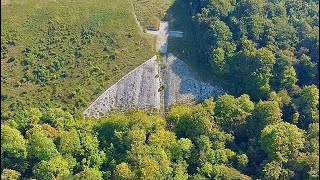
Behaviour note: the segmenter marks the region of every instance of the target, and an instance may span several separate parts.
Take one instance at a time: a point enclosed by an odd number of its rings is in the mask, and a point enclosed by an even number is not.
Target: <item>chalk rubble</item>
[[[147,31],[147,32],[157,36],[157,44],[156,46],[159,51],[167,56],[161,63],[157,62],[157,56],[153,57],[126,75],[108,89],[91,104],[84,112],[84,117],[90,117],[99,118],[103,115],[107,115],[112,110],[125,110],[130,108],[149,109],[158,109],[163,108],[168,109],[171,105],[185,103],[198,102],[211,97],[216,97],[225,93],[223,89],[201,81],[197,77],[194,71],[186,64],[171,53],[167,54],[168,41],[167,43],[168,36],[179,37],[183,37],[183,32],[179,31],[169,31],[168,22],[161,21],[159,31]],[[167,86],[164,90],[159,90],[164,82]],[[160,68],[160,63],[163,68]]]
[[[164,82],[167,86],[164,93],[164,106],[169,107],[175,104],[188,103],[202,101],[211,97],[216,97],[224,94],[225,93],[223,89],[219,87],[210,85],[211,84],[200,81],[197,77],[194,71],[185,63],[169,52],[167,59],[166,65],[166,69],[162,72],[164,77],[165,77]]]
[[[160,109],[160,76],[158,72],[159,68],[156,55],[149,60],[144,63],[126,75],[122,78],[116,83],[108,89],[91,104],[84,112],[84,117],[89,117],[100,118],[100,114],[107,115],[112,109],[122,110],[130,108],[146,108],[144,109],[153,108]]]

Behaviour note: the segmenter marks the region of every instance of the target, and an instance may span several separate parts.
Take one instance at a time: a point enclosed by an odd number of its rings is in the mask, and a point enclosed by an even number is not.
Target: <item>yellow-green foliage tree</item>
[[[14,170],[10,169],[4,169],[1,174],[1,179],[4,180],[18,180],[20,177],[21,175],[22,174]]]
[[[10,168],[18,170],[23,170],[24,168],[24,161],[27,156],[27,151],[26,142],[24,138],[20,132],[16,129],[8,126],[6,125],[1,125],[1,169],[8,168]]]
[[[276,160],[280,162],[286,162],[290,159],[295,158],[298,154],[304,147],[305,139],[305,131],[301,130],[296,126],[286,122],[281,122],[266,126],[261,132],[260,140],[259,140],[261,147],[267,154],[270,160]]]
[[[71,175],[68,164],[61,156],[57,156],[47,160],[41,161],[41,162],[34,166],[33,171],[35,177],[39,179],[47,180],[56,179],[70,179]]]

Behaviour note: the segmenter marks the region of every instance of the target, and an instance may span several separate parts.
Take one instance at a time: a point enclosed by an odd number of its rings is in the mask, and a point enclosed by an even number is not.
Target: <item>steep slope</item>
[[[224,94],[225,93],[223,89],[219,87],[204,82],[199,79],[194,71],[185,63],[169,52],[167,59],[166,68],[163,72],[165,78],[164,81],[168,88],[165,89],[164,94],[164,107],[170,107],[171,105],[203,101],[204,100],[211,97],[216,97]]]
[[[129,73],[108,89],[100,96],[85,110],[84,115],[88,117],[100,118],[100,113],[104,114],[108,114],[112,109],[123,110],[129,108],[160,108],[160,81],[159,68],[156,55],[154,57],[147,61],[137,68]]]
[[[101,118],[101,116],[107,115],[112,111],[118,111],[132,109],[143,109],[145,110],[166,108],[162,110],[166,110],[171,106],[176,104],[191,103],[199,102],[211,97],[217,97],[225,93],[223,89],[201,81],[193,70],[186,64],[172,54],[170,52],[167,57],[163,57],[161,62],[157,61],[157,56],[155,56],[138,67],[126,75],[103,93],[84,111],[84,116],[87,117]]]
[[[82,0],[70,1],[62,1],[30,0],[26,1],[18,0],[2,6],[1,7],[1,113],[10,114],[14,111],[18,112],[26,107],[59,107],[79,115],[83,108],[88,106],[88,102],[92,102],[103,90],[116,82],[123,76],[154,55],[153,38],[147,36],[139,30],[133,15],[132,0],[96,0],[86,1]]]

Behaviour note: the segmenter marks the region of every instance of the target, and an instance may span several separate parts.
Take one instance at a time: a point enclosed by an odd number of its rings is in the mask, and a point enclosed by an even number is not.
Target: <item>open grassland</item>
[[[174,0],[134,0],[134,6],[135,12],[140,23],[143,28],[146,27],[159,27],[160,22],[164,17],[165,19],[166,12],[170,7]]]
[[[1,107],[2,119],[13,111],[17,112],[26,107],[59,107],[70,111],[78,115],[107,88],[117,81],[123,76],[154,55],[154,39],[142,33],[135,22],[131,0],[54,0],[50,1],[44,0],[17,0],[8,5],[1,6]]]

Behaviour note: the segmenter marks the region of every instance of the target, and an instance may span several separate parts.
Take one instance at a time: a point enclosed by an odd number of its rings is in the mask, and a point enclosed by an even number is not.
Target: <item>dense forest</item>
[[[319,128],[317,111],[318,101],[318,89],[314,86],[307,86],[292,98],[284,91],[270,93],[268,100],[255,103],[251,101],[249,95],[243,95],[237,98],[230,95],[221,96],[215,101],[208,99],[204,103],[196,105],[180,105],[171,108],[166,119],[157,114],[148,114],[141,112],[128,112],[124,114],[116,114],[97,120],[75,120],[70,113],[57,109],[48,109],[44,111],[33,109],[24,112],[18,117],[9,121],[7,125],[1,125],[1,160],[2,178],[17,177],[44,179],[172,179],[180,180],[185,179],[248,179],[252,178],[275,179],[319,179]],[[296,112],[293,110],[298,101]]]
[[[194,44],[201,68],[210,67],[213,77],[223,77],[226,82],[230,84],[229,94],[221,96],[216,99],[212,98],[198,104],[185,104],[173,106],[165,115],[156,112],[130,111],[123,113],[114,113],[98,120],[90,119],[80,119],[73,116],[71,112],[57,108],[26,108],[12,115],[1,113],[1,119],[5,120],[1,125],[1,179],[86,179],[90,180],[109,179],[125,180],[140,179],[152,180],[156,179],[193,180],[218,179],[319,179],[319,0],[185,0],[185,4],[192,20],[193,34],[196,40]]]
[[[233,85],[232,92],[237,95],[245,93],[249,94],[254,100],[265,99],[270,91],[285,89],[291,92],[297,88],[297,85],[301,87],[314,84],[319,86],[319,1],[287,0],[241,0],[237,2],[236,0],[196,0],[191,2],[191,12],[193,16],[196,38],[197,54],[204,63],[210,66],[215,74],[220,76],[227,77],[228,82]]]

